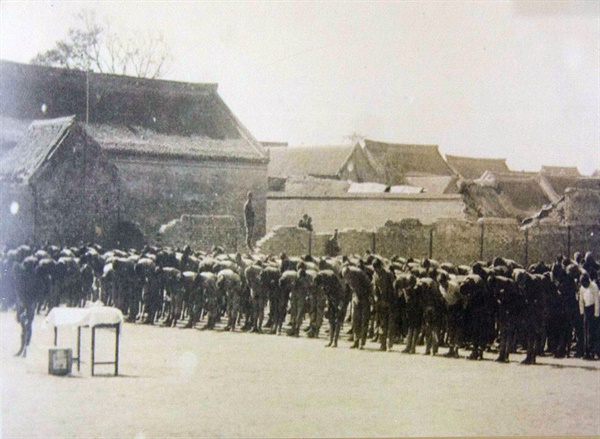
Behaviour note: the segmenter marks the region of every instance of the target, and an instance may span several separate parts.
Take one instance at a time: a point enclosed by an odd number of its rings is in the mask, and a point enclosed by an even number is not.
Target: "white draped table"
[[[91,373],[94,377],[95,365],[115,365],[114,376],[118,376],[119,350],[119,342],[121,327],[124,321],[123,315],[120,309],[112,307],[97,305],[93,305],[85,308],[56,307],[52,309],[44,321],[44,325],[54,327],[54,344],[56,347],[58,340],[58,327],[77,327],[78,332],[77,339],[77,357],[72,359],[77,361],[78,372],[80,369],[81,327],[91,327]],[[115,328],[115,357],[114,361],[101,361],[99,362],[95,360],[95,348],[96,334],[95,332],[97,328]]]

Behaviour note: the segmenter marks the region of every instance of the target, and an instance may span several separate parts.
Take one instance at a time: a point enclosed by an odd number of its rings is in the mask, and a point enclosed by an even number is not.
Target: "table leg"
[[[116,333],[115,354],[115,376],[118,376],[118,372],[119,354],[119,348],[120,328],[120,324],[116,324]]]
[[[81,343],[81,328],[82,327],[78,326],[77,346],[77,364],[78,372],[80,371],[81,355],[80,351]]]
[[[92,330],[92,334],[91,339],[92,337],[91,346],[91,375],[94,376],[95,355],[95,327],[92,327],[91,332]]]

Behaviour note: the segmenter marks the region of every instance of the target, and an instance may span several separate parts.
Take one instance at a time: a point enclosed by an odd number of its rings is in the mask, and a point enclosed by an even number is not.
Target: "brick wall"
[[[330,233],[336,228],[341,229],[364,229],[369,230],[377,226],[383,226],[388,220],[400,221],[406,218],[416,218],[424,224],[431,224],[439,218],[464,218],[463,208],[464,204],[460,195],[431,195],[423,194],[413,195],[391,194],[348,194],[336,197],[317,197],[305,196],[301,197],[272,192],[268,194],[267,207],[267,231],[279,225],[297,224],[302,215],[306,213],[312,217],[315,232]]]
[[[479,259],[490,260],[498,256],[509,258],[523,264],[531,264],[538,261],[552,262],[558,254],[571,255],[576,251],[592,251],[596,256],[600,256],[600,225],[561,226],[556,223],[541,223],[524,230],[520,229],[515,220],[495,219],[487,219],[476,221],[440,219],[431,225],[425,225],[416,220],[409,219],[398,222],[388,222],[385,226],[374,229],[364,229],[360,230],[346,229],[339,230],[338,240],[343,254],[352,254],[363,255],[368,248],[386,257],[396,256],[421,258],[430,256],[439,261],[447,261],[456,264],[469,264]],[[300,256],[308,253],[309,244],[309,232],[294,226],[279,226],[269,233],[259,242],[259,247],[264,253],[277,254],[284,252],[289,255]],[[317,256],[325,255],[325,242],[331,237],[331,233],[312,233],[312,255]]]
[[[378,228],[376,232],[376,253],[390,257],[394,255],[403,256],[411,256],[420,258],[429,256],[430,236],[431,226],[425,226],[420,221],[413,219],[406,219],[399,222],[389,222],[383,227]]]
[[[22,243],[31,242],[34,235],[34,200],[31,191],[28,187],[21,185],[12,185],[5,183],[0,183],[0,246],[7,245],[10,247],[14,247]],[[11,212],[11,206],[14,202],[19,207]]]
[[[243,208],[248,190],[253,192],[253,204],[256,215],[255,238],[259,238],[265,234],[267,171],[266,165],[215,161],[199,161],[136,159],[114,158],[123,182],[122,207],[121,217],[139,224],[142,231],[149,241],[153,242],[161,226],[184,215],[230,215],[236,219],[238,236],[245,236]]]
[[[187,215],[183,215],[178,219],[174,220],[162,226],[159,232],[159,237],[161,244],[181,248],[188,244],[194,250],[207,251],[211,251],[213,247],[219,245],[229,252],[236,251],[239,243],[238,228],[237,220],[234,216],[228,215],[217,216]]]
[[[527,229],[526,235],[527,241],[527,263],[541,261],[548,263],[553,262],[557,255],[568,255],[568,244],[567,227],[563,227],[558,223],[553,223],[541,223],[531,228]]]
[[[483,243],[482,260],[490,260],[499,256],[511,259],[523,263],[525,262],[525,237],[524,232],[519,229],[519,225],[517,221],[513,219],[493,218],[480,218],[477,223],[483,228]]]
[[[297,226],[281,226],[275,228],[261,239],[257,242],[257,246],[263,254],[278,255],[283,252],[291,256],[300,256],[308,253],[309,245],[309,237],[310,233],[305,229],[298,228]]]
[[[569,227],[570,241],[570,252],[571,256],[576,252],[580,252],[584,253],[588,251],[592,251],[597,261],[600,257],[600,225],[579,225]]]
[[[477,260],[480,256],[481,227],[475,221],[445,219],[441,219],[436,222],[434,229],[432,250],[434,258],[439,260],[460,263]]]
[[[106,245],[110,239],[110,233],[116,224],[118,217],[118,203],[119,182],[116,168],[108,162],[97,144],[83,133],[81,127],[75,126],[48,163],[38,171],[28,185],[22,184],[11,186],[4,184],[2,188],[0,223],[2,230],[2,241],[41,243],[48,241],[60,245],[76,245],[82,242],[96,242]],[[16,215],[10,214],[10,205],[14,200],[20,207]]]
[[[565,192],[565,202],[566,206],[565,210],[566,214],[566,222],[569,224],[600,224],[600,190],[584,189],[567,189]]]
[[[338,231],[338,243],[343,254],[352,254],[363,255],[367,249],[372,251],[374,242],[375,232],[366,230],[343,229],[343,230]],[[312,238],[312,254],[320,256],[326,254],[326,247],[328,240],[332,237],[332,233],[313,233]]]

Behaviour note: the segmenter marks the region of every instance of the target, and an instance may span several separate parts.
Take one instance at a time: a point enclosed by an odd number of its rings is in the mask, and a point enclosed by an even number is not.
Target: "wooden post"
[[[308,248],[308,255],[312,255],[312,231],[309,231]]]
[[[569,224],[567,227],[567,257],[570,258],[571,258],[571,227]]]
[[[480,252],[479,259],[482,260],[483,260],[484,242],[484,225],[485,224],[481,223],[480,243]]]
[[[80,371],[81,357],[80,349],[81,345],[81,326],[78,326],[77,345],[77,366],[78,372]]]
[[[376,232],[373,232],[372,237],[372,250],[371,248],[372,253],[376,253]]]
[[[525,265],[527,268],[528,264],[528,229],[525,229]]]
[[[433,227],[431,227],[429,231],[429,259],[432,259],[433,249]]]
[[[54,346],[57,346],[58,336],[58,329],[56,325],[54,328]]]

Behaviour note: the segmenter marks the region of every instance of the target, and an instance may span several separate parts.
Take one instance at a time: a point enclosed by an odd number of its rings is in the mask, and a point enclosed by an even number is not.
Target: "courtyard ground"
[[[120,377],[92,377],[90,373],[90,329],[82,329],[82,369],[68,378],[48,375],[48,348],[52,347],[53,329],[42,325],[43,317],[37,315],[27,359],[12,357],[18,349],[19,328],[12,313],[0,313],[1,347],[1,438],[8,438],[294,437],[486,436],[505,435],[600,435],[600,363],[573,359],[540,358],[537,366],[519,365],[523,355],[515,355],[507,365],[493,362],[494,354],[486,352],[484,362],[400,354],[401,346],[395,346],[391,352],[378,352],[377,344],[369,342],[365,351],[350,350],[350,342],[343,340],[337,349],[325,349],[326,340],[257,334],[125,324],[122,332]],[[112,354],[113,332],[98,330],[100,359],[109,360]],[[60,329],[59,346],[74,347],[76,330]],[[111,373],[111,366],[98,366],[97,372]]]

